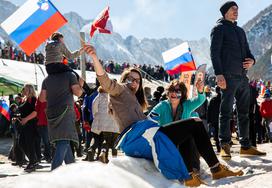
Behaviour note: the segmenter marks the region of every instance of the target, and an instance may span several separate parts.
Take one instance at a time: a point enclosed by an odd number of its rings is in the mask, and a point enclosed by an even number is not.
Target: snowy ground
[[[66,166],[64,165],[55,171],[50,172],[50,164],[42,163],[43,168],[36,171],[30,174],[24,172],[22,168],[12,166],[2,154],[1,162],[2,160],[6,164],[0,164],[0,188],[49,188],[70,188],[74,187],[91,188],[152,188],[170,188],[185,187],[176,181],[170,181],[164,178],[156,169],[153,163],[143,159],[139,159],[122,156],[115,159],[112,159],[110,163],[106,165],[99,162],[85,162],[78,160],[75,164]],[[230,167],[241,168],[245,171],[246,175],[239,177],[235,177],[212,181],[209,176],[209,170],[206,164],[202,160],[202,168],[201,175],[210,186],[201,186],[204,187],[233,187],[237,188],[248,187],[255,187],[268,188],[272,187],[272,144],[263,144],[258,146],[259,148],[268,152],[268,155],[264,157],[240,158],[237,152],[240,146],[236,145],[234,147],[233,159],[229,163]],[[3,151],[8,145],[7,141],[4,144],[0,140],[0,151],[3,155]]]

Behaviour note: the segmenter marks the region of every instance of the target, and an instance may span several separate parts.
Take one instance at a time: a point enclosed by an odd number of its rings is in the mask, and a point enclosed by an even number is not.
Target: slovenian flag
[[[67,21],[56,8],[49,0],[29,0],[24,4],[15,12],[0,25],[8,34],[21,48],[27,55],[31,55],[35,50],[38,47],[54,32],[56,31],[67,22]]]
[[[4,116],[9,122],[10,120],[10,112],[9,108],[7,104],[4,100],[0,100],[0,115]]]
[[[111,34],[113,32],[113,28],[109,15],[109,6],[108,6],[96,17],[91,26],[90,36],[93,37],[94,34],[97,29],[100,33],[104,33]]]
[[[179,73],[183,72],[196,70],[196,68],[191,51],[187,42],[185,42],[180,45],[173,48],[162,53],[162,55],[165,65],[164,65],[166,72],[170,75],[178,74]]]

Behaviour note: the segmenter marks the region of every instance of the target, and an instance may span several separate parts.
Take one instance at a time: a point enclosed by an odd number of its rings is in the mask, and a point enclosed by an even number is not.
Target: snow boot
[[[190,174],[191,178],[184,181],[184,185],[188,187],[197,187],[201,185],[202,184],[207,185],[207,183],[203,181],[200,177],[198,173],[193,172],[191,173]]]
[[[266,152],[264,152],[257,150],[257,148],[252,146],[248,148],[241,147],[240,152],[240,156],[262,156],[266,155]]]
[[[229,169],[230,168],[222,164],[219,164],[218,166],[211,168],[212,178],[214,180],[220,179],[225,177],[236,176],[242,176],[244,174],[242,170],[236,170],[236,171]]]
[[[230,160],[231,158],[230,149],[230,145],[229,144],[225,144],[221,146],[220,155],[220,157],[224,160]]]

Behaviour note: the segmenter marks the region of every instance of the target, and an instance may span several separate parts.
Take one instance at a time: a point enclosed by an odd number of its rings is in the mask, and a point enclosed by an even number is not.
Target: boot
[[[103,163],[108,163],[109,161],[106,155],[106,151],[105,153],[103,150],[99,156],[98,160],[102,162]]]
[[[226,166],[222,164],[219,164],[217,167],[211,168],[212,175],[212,179],[215,180],[220,179],[225,177],[236,176],[242,176],[244,174],[242,170],[237,170],[235,171],[231,170]]]
[[[77,157],[82,157],[83,156],[82,152],[83,154],[82,150],[82,146],[81,145],[79,146],[78,147],[76,151]]]
[[[95,152],[91,147],[88,151],[85,159],[82,160],[85,161],[95,161],[94,159],[95,153]]]
[[[29,163],[25,169],[23,170],[29,173],[35,171],[36,169],[36,164],[34,163]]]
[[[221,146],[220,155],[220,157],[224,160],[230,160],[231,158],[230,149],[230,145],[229,144],[225,144]]]
[[[257,150],[257,148],[252,146],[248,148],[242,147],[241,146],[240,152],[240,156],[262,156],[266,155],[266,152],[264,152]]]
[[[202,184],[207,185],[207,183],[203,181],[200,177],[198,173],[193,172],[190,174],[191,178],[184,181],[184,185],[188,187],[197,187],[201,185]]]

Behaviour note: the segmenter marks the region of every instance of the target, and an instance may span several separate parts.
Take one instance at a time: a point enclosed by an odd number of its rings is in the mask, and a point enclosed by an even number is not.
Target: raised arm
[[[93,46],[92,46],[89,45],[84,47],[86,52],[93,60],[93,64],[95,71],[97,75],[97,78],[101,85],[103,89],[111,95],[116,96],[120,95],[121,93],[124,89],[124,87],[116,82],[116,81],[111,80],[106,73],[103,67],[99,61],[98,56],[97,58],[96,52]]]

